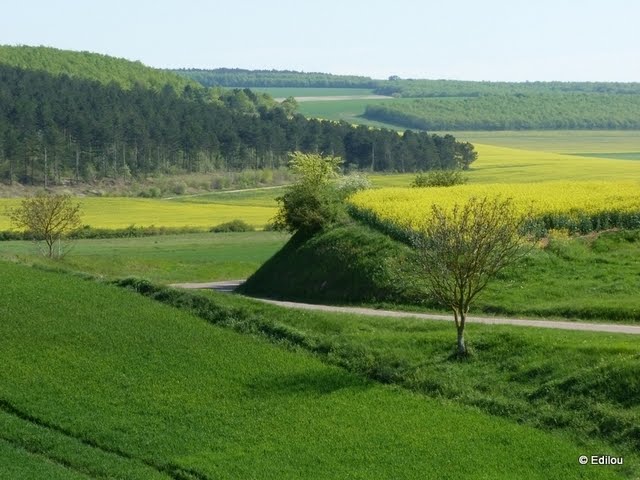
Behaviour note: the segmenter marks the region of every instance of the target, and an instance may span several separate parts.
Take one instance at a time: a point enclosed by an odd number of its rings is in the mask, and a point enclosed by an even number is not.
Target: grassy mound
[[[400,287],[397,281],[402,278],[396,273],[398,264],[409,252],[407,247],[366,226],[350,225],[336,228],[307,239],[295,234],[285,246],[250,277],[240,290],[241,293],[265,297],[334,302],[360,302],[391,301],[400,294]],[[407,298],[408,293],[404,293],[402,297]]]
[[[640,266],[637,261],[640,250],[640,230],[606,232],[578,238],[553,237],[544,248],[537,248],[521,261],[503,270],[472,306],[472,313],[560,318],[573,318],[606,322],[640,322]],[[247,281],[240,292],[249,295],[327,303],[386,303],[398,305],[439,308],[430,297],[421,278],[408,272],[405,267],[411,262],[411,251],[408,247],[375,230],[364,226],[352,225],[337,228],[306,240],[295,236]]]

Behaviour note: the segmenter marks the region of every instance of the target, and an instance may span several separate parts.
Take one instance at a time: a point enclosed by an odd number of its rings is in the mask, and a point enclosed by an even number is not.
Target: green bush
[[[342,161],[339,157],[326,156],[296,152],[290,154],[289,169],[298,176],[298,181],[287,188],[284,195],[275,199],[281,204],[274,220],[276,228],[292,232],[299,232],[304,236],[310,236],[336,222],[345,211],[343,203],[344,197],[331,181],[339,176],[338,172]]]
[[[461,170],[435,170],[425,173],[418,173],[411,185],[411,187],[417,188],[430,187],[437,187],[441,186],[444,187],[457,185],[467,183],[468,179],[463,174]]]
[[[248,232],[256,230],[250,225],[244,221],[239,219],[234,219],[234,220],[217,225],[211,228],[210,232],[216,233],[237,232]]]
[[[344,208],[337,190],[332,185],[322,184],[299,183],[288,187],[286,193],[277,199],[281,206],[275,218],[274,223],[277,229],[286,230],[292,233],[299,232],[305,236],[310,236],[326,228],[337,221]]]

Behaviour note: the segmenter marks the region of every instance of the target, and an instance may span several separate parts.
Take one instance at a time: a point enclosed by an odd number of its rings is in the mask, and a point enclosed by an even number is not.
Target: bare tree
[[[431,216],[422,230],[414,235],[413,243],[416,253],[416,266],[427,281],[430,292],[438,301],[452,309],[457,333],[457,350],[459,357],[467,354],[464,333],[467,314],[471,304],[492,278],[501,270],[529,251],[521,233],[522,228],[529,216],[517,213],[510,199],[492,198],[472,198],[462,206],[457,204],[449,211],[437,205],[432,206]]]
[[[54,258],[54,243],[58,242],[70,232],[80,227],[80,205],[73,202],[69,195],[61,194],[50,195],[43,192],[31,197],[27,198],[22,201],[20,206],[10,210],[8,214],[14,226],[27,231],[32,234],[34,238],[45,242],[47,246],[46,255]]]

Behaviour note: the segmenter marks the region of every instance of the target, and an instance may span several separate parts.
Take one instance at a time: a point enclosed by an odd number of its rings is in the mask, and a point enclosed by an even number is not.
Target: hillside
[[[507,82],[407,79],[394,76],[386,80],[373,80],[365,78],[313,73],[219,69],[214,71],[195,71],[189,77],[208,85],[222,85],[230,87],[249,86],[257,88],[276,87],[292,89],[297,86],[297,95],[308,97],[299,88],[322,87],[340,87],[331,101],[304,102],[300,111],[311,117],[346,119],[355,123],[375,123],[413,129],[437,131],[490,130],[543,130],[640,129],[640,83],[596,82]],[[346,88],[370,88],[372,93],[394,97],[394,100],[350,99]],[[283,89],[279,96],[288,96]]]
[[[56,478],[168,479],[325,478],[409,479],[480,478],[508,479],[581,478],[625,478],[620,471],[577,466],[576,459],[582,450],[569,438],[544,432],[458,406],[375,383],[303,353],[272,345],[264,340],[210,324],[186,312],[163,305],[130,292],[57,273],[45,272],[11,264],[2,264],[0,280],[5,287],[0,293],[0,357],[3,367],[0,390],[0,477],[36,480]],[[212,321],[230,327],[255,322],[278,328],[276,320],[261,319],[242,308],[224,308],[202,297],[189,299],[212,310]],[[164,298],[182,294],[165,290]]]
[[[289,103],[279,104],[266,94],[257,94],[248,89],[225,90],[204,88],[165,72],[156,77],[157,71],[135,63],[94,54],[70,52],[38,47],[3,47],[5,61],[0,60],[0,179],[7,183],[49,186],[109,179],[122,181],[151,174],[206,173],[223,170],[260,169],[276,169],[287,164],[289,151],[322,152],[342,157],[348,166],[383,171],[396,170],[409,171],[455,167],[465,155],[473,153],[471,145],[456,142],[454,137],[407,133],[401,137],[391,130],[360,128],[344,122],[322,122],[294,114]],[[184,82],[184,89],[164,84],[165,79]]]
[[[491,130],[561,130],[580,129],[584,130],[601,129],[640,129],[640,94],[586,93],[546,93],[541,94],[487,95],[468,97],[436,97],[432,98],[404,99],[367,106],[363,116],[368,119],[399,125],[403,127],[434,131]]]
[[[89,52],[79,52],[40,46],[14,46],[0,45],[0,64],[18,68],[46,72],[53,75],[66,75],[73,78],[96,81],[104,85],[114,83],[125,89],[130,89],[135,86],[152,89],[158,91],[168,84],[177,92],[182,92],[186,86],[196,87],[198,83],[164,70],[152,68],[144,65],[140,62]]]
[[[374,88],[378,85],[378,81],[362,76],[337,75],[326,73],[309,73],[294,71],[260,70],[251,70],[235,68],[220,68],[216,69],[181,69],[169,70],[173,73],[198,82],[203,85],[209,87],[216,86],[241,88],[266,87],[342,88]]]

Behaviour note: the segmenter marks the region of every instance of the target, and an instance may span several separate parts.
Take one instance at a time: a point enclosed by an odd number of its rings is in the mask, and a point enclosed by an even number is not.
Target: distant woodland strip
[[[557,94],[507,95],[495,95],[466,98],[425,98],[409,100],[404,99],[366,107],[365,118],[393,124],[408,128],[427,130],[460,130],[585,129],[640,129],[640,94],[556,93]]]

